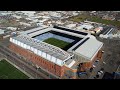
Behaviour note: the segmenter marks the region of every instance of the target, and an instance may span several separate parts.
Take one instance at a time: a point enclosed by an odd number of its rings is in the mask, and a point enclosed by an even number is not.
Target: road
[[[42,73],[36,69],[32,67],[32,66],[21,60],[21,58],[14,53],[9,50],[8,48],[1,45],[0,46],[0,52],[3,56],[4,54],[5,59],[6,58],[17,66],[19,67],[28,73],[33,77],[36,79],[50,79],[48,76]]]

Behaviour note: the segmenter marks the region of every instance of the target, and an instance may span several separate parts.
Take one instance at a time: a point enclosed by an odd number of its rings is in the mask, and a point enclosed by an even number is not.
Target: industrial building
[[[93,65],[96,60],[101,60],[102,58],[102,49],[103,43],[99,41],[93,36],[89,34],[84,32],[78,31],[73,30],[62,27],[54,26],[55,27],[40,26],[40,27],[25,31],[25,32],[20,35],[12,37],[10,37],[10,44],[9,48],[13,51],[22,56],[32,63],[38,68],[44,69],[45,70],[52,75],[54,75],[59,78],[65,79],[70,78],[74,79],[78,78],[78,72],[84,72],[89,69],[94,66]],[[43,41],[48,39],[50,38],[55,38],[62,41],[69,43],[68,45],[63,48],[58,47],[54,45],[45,42]]]

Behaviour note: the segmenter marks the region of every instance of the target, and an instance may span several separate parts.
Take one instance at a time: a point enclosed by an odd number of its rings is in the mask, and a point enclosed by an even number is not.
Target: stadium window
[[[36,56],[34,56],[35,61],[36,60]]]
[[[37,58],[36,56],[37,60],[39,60],[38,56]]]
[[[50,63],[50,69],[52,69],[52,65]]]
[[[43,63],[46,65],[46,62]]]
[[[42,60],[40,59],[41,64],[42,62]]]
[[[48,64],[46,63],[47,68],[48,66]]]
[[[41,60],[42,65],[43,64],[43,60]]]
[[[35,55],[35,59],[36,61],[36,57]]]
[[[36,56],[36,61],[38,59]]]

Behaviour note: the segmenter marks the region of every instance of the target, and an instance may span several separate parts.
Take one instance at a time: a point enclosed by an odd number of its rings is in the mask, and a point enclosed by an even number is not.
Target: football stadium
[[[25,57],[25,58],[31,62],[39,68],[47,70],[48,73],[55,76],[59,78],[77,78],[77,73],[85,71],[91,68],[96,60],[102,60],[102,49],[103,43],[99,41],[93,36],[88,33],[83,32],[75,30],[68,29],[63,27],[54,26],[54,27],[41,26],[41,27],[36,28],[29,30],[28,30],[17,36],[11,37],[10,38],[10,44],[9,48],[20,55]]]

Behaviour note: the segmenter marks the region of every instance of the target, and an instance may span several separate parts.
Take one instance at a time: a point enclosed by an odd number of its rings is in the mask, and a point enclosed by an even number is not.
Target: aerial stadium
[[[45,70],[52,75],[53,75],[59,78],[73,78],[73,79],[77,78],[77,72],[83,72],[91,68],[96,60],[102,60],[102,49],[103,43],[99,41],[93,36],[88,33],[83,32],[75,30],[68,29],[63,27],[54,26],[54,27],[41,26],[41,27],[36,28],[29,30],[28,30],[17,36],[10,37],[10,44],[9,48],[18,54],[24,57],[31,62],[37,67]]]

